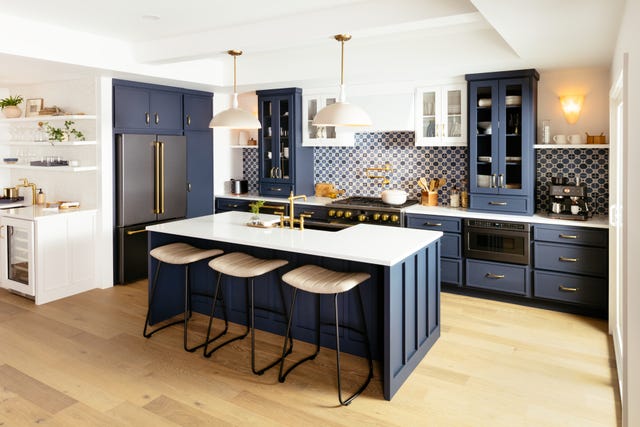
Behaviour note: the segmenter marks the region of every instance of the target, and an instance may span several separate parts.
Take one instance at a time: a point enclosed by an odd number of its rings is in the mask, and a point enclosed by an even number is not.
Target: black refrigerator
[[[148,255],[146,226],[185,217],[187,204],[186,141],[185,136],[132,134],[117,134],[115,139],[116,159],[116,213],[114,270],[116,283],[125,284],[147,277],[147,263]]]

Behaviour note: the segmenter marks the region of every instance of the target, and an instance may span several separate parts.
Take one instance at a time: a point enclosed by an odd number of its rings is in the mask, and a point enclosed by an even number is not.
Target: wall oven
[[[476,219],[466,219],[464,223],[464,255],[468,258],[526,265],[530,263],[531,227],[528,223],[507,222]]]

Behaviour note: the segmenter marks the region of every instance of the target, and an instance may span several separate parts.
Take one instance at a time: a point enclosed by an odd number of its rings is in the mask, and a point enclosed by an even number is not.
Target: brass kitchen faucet
[[[302,213],[299,215],[299,219],[295,219],[295,200],[300,199],[307,200],[307,195],[301,195],[295,196],[292,190],[288,198],[289,202],[289,216],[285,217],[284,213],[280,213],[280,227],[284,229],[285,220],[289,222],[290,229],[295,229],[295,224],[296,222],[300,224],[300,230],[304,230],[304,217],[308,218],[312,215]]]

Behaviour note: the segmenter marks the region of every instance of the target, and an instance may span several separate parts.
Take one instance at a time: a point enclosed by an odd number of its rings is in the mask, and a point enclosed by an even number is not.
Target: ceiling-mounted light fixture
[[[560,97],[560,101],[565,118],[569,124],[573,124],[577,122],[583,105],[584,97],[583,95],[567,95]]]
[[[243,51],[237,50],[229,50],[227,53],[233,57],[234,63],[233,86],[233,102],[232,107],[217,114],[213,117],[209,124],[209,127],[214,128],[243,129],[261,129],[261,124],[255,116],[248,112],[238,108],[238,97],[236,85],[236,79],[237,57],[241,55]]]
[[[312,123],[315,126],[368,126],[372,125],[372,121],[366,112],[359,107],[346,102],[346,97],[344,83],[344,43],[352,38],[350,34],[340,34],[333,37],[341,43],[341,68],[340,91],[338,101],[335,103],[327,106],[318,112]]]

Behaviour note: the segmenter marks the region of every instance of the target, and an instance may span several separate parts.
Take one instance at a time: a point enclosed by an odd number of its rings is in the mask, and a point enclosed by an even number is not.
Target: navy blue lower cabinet
[[[442,283],[453,284],[458,286],[462,286],[464,282],[463,261],[459,259],[454,259],[442,257],[441,260],[441,279]]]
[[[602,310],[606,310],[608,301],[608,284],[606,279],[602,278],[575,275],[556,272],[535,270],[534,275],[534,297],[592,307]]]
[[[247,212],[250,210],[249,205],[251,202],[248,200],[243,199],[225,198],[216,198],[215,205],[215,213],[220,213],[230,211],[242,211]]]
[[[608,267],[608,249],[602,248],[575,246],[542,242],[534,242],[535,262],[535,269],[541,269],[559,271],[564,272],[598,276],[602,277],[606,276]]]
[[[240,251],[259,257],[287,259],[289,263],[278,271],[257,279],[255,283],[256,305],[281,309],[281,302],[277,287],[280,286],[282,274],[301,265],[314,264],[340,271],[360,271],[369,273],[372,277],[361,286],[368,332],[374,358],[381,361],[383,373],[382,381],[384,398],[390,400],[440,336],[440,241],[435,242],[390,267],[332,258],[314,256],[154,232],[148,232],[148,249],[175,242],[184,242],[202,248],[220,248],[226,253]],[[154,324],[184,312],[184,289],[175,283],[183,283],[184,267],[163,264],[155,301],[150,316],[150,323]],[[316,296],[299,292],[292,327],[293,338],[314,343],[317,303]],[[224,277],[223,290],[229,313],[229,321],[246,325],[245,279]],[[213,293],[217,273],[209,268],[205,260],[192,266],[192,288],[194,292]],[[343,322],[358,327],[359,317],[354,293],[339,295],[339,313]],[[366,356],[362,338],[358,333],[341,329],[341,350],[355,355]],[[256,312],[256,328],[282,335],[286,326],[280,316],[271,313],[265,314]],[[321,346],[334,349],[335,345],[335,326],[321,328]],[[324,296],[320,303],[322,321],[333,322],[332,297]],[[211,302],[206,297],[194,298],[193,310],[206,315],[211,312]],[[149,278],[153,275],[158,261],[149,256]],[[237,201],[231,199],[217,199],[216,209]],[[291,297],[291,289],[285,285],[284,290],[288,310]],[[221,317],[221,312],[216,311],[216,317]]]
[[[528,266],[500,263],[470,259],[466,259],[466,286],[469,287],[495,291],[525,296],[531,296],[530,270]]]

